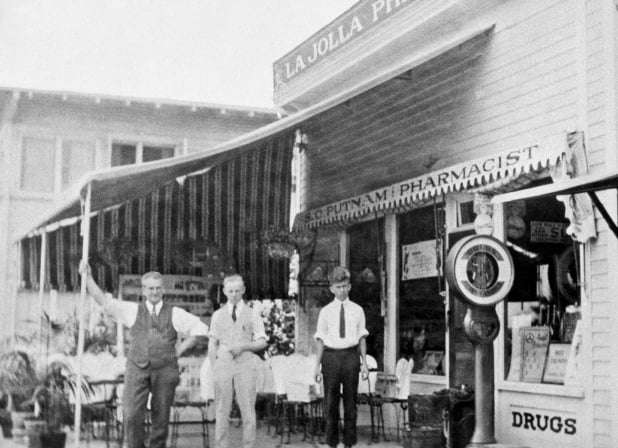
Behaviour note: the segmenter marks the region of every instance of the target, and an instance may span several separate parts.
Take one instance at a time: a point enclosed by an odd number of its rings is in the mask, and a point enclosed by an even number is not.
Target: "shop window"
[[[442,241],[435,221],[443,222],[442,209],[433,206],[414,210],[400,216],[399,227],[401,258],[401,271],[399,307],[399,356],[405,357],[414,361],[413,373],[422,374],[445,375],[444,366],[446,325],[445,320],[445,308],[443,292],[444,284],[441,277]]]
[[[382,218],[353,226],[348,229],[350,248],[350,270],[352,287],[350,293],[350,298],[364,308],[366,320],[366,325],[369,335],[366,340],[367,344],[367,353],[376,358],[381,369],[383,367],[384,337],[384,321],[382,311],[383,303],[382,278],[381,273],[384,268],[384,222]]]
[[[50,193],[54,191],[55,179],[55,139],[51,138],[44,138],[24,137],[22,143],[22,167],[20,183],[21,190],[30,192],[45,193]]]
[[[95,169],[95,144],[91,141],[69,140],[62,141],[62,170],[61,177],[63,190],[67,188],[72,184],[77,181],[85,174],[90,171]]]
[[[575,333],[580,316],[579,282],[581,262],[578,249],[566,232],[568,222],[564,217],[564,206],[554,198],[541,199],[516,201],[505,205],[507,239],[515,267],[514,285],[505,304],[505,377],[510,381],[562,384],[568,384],[568,364],[575,362],[572,357],[576,351],[572,344],[577,337]]]
[[[472,199],[467,201],[461,201],[457,202],[457,227],[462,226],[473,223],[476,216],[474,209],[474,203]]]
[[[147,145],[140,142],[138,143],[113,143],[111,153],[111,167],[118,166],[136,164],[170,158],[174,156],[175,150],[174,146],[169,146]]]

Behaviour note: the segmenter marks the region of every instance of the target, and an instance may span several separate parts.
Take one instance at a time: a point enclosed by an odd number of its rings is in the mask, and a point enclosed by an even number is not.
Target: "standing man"
[[[150,448],[166,448],[170,410],[173,403],[176,387],[180,381],[177,357],[193,345],[199,336],[207,336],[208,328],[199,318],[181,308],[170,306],[162,300],[164,292],[162,275],[157,272],[149,272],[143,275],[141,281],[144,300],[140,302],[121,301],[109,298],[99,287],[92,277],[89,264],[81,262],[80,267],[81,276],[86,276],[88,292],[105,311],[115,316],[122,324],[130,329],[130,345],[127,357],[123,403],[125,434],[129,448],[144,448],[145,438],[145,418],[148,395],[151,394],[151,413]],[[183,343],[176,347],[177,333],[190,335]]]
[[[259,359],[255,353],[267,347],[265,330],[262,319],[258,312],[244,303],[242,299],[245,289],[244,281],[239,274],[225,276],[223,283],[223,292],[227,299],[227,303],[212,315],[209,337],[208,357],[214,373],[214,387],[216,411],[215,448],[229,448],[229,419],[234,394],[240,410],[243,426],[243,448],[253,448],[256,436],[256,413],[255,413],[257,366]]]
[[[342,389],[344,413],[343,440],[345,448],[354,446],[357,441],[356,427],[357,413],[356,401],[360,369],[363,379],[367,378],[368,372],[366,361],[366,339],[367,334],[364,311],[360,306],[349,299],[348,295],[351,288],[349,271],[342,267],[335,267],[329,277],[331,293],[335,296],[334,300],[320,310],[315,337],[317,344],[315,375],[316,382],[321,382],[323,373],[326,420],[326,442],[331,447],[337,447],[339,440],[339,396]]]

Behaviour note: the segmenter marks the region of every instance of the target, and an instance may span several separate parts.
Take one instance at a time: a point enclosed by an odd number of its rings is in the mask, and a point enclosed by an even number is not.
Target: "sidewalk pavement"
[[[303,441],[303,433],[291,433],[290,444],[287,443],[287,434],[284,440],[284,444],[280,446],[281,436],[273,437],[271,427],[271,435],[267,434],[267,428],[263,423],[258,428],[255,448],[274,448],[278,447],[285,448],[327,448],[326,443],[321,443],[317,438],[313,441],[310,439]],[[383,441],[381,437],[379,442],[371,442],[370,427],[358,427],[358,443],[355,448],[394,448],[403,446],[402,439],[398,444],[395,440],[395,434],[387,435],[388,441]],[[205,448],[197,425],[182,425],[179,432],[177,448]],[[79,448],[119,448],[117,443],[111,442],[109,444],[102,440],[91,439],[80,441]],[[242,427],[231,426],[231,448],[242,448]],[[27,448],[26,444],[15,443],[12,439],[0,440],[0,448]],[[214,448],[214,424],[210,422],[208,426],[209,434],[209,447]],[[75,444],[71,433],[67,439],[66,448],[74,448]],[[342,448],[343,444],[338,445]]]

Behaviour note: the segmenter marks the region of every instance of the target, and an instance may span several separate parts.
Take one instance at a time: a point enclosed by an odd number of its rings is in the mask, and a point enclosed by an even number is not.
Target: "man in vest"
[[[125,436],[129,448],[144,448],[145,438],[144,424],[149,393],[151,394],[151,413],[150,448],[166,448],[170,410],[174,400],[175,391],[180,379],[177,358],[195,343],[199,336],[207,336],[208,328],[199,318],[181,308],[168,305],[162,300],[164,292],[162,275],[157,272],[147,272],[141,278],[143,302],[120,301],[109,297],[101,290],[92,277],[89,264],[81,262],[80,267],[81,276],[86,276],[88,292],[105,311],[115,316],[122,324],[130,329],[130,345],[127,356],[123,405]],[[177,333],[189,335],[187,339],[177,346]]]
[[[214,373],[214,389],[216,409],[215,448],[229,448],[229,419],[234,394],[241,413],[243,428],[242,436],[244,448],[252,448],[255,442],[256,432],[256,416],[255,412],[257,364],[260,360],[255,353],[262,350],[267,346],[264,326],[260,314],[241,300],[246,289],[241,275],[234,274],[223,278],[223,291],[228,300],[226,305],[214,312],[211,321],[209,337],[208,357]]]

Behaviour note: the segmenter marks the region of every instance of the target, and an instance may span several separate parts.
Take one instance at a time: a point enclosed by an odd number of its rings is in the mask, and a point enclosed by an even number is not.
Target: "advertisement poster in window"
[[[552,343],[549,345],[546,363],[543,375],[543,382],[548,383],[563,384],[565,376],[567,363],[569,356],[571,344],[567,343]]]
[[[546,361],[550,337],[550,327],[542,326],[540,327],[525,327],[520,329],[521,334],[522,352],[521,381],[526,382],[540,383],[543,377],[543,373]]]
[[[402,246],[402,281],[438,276],[436,248],[436,240],[428,240]]]

